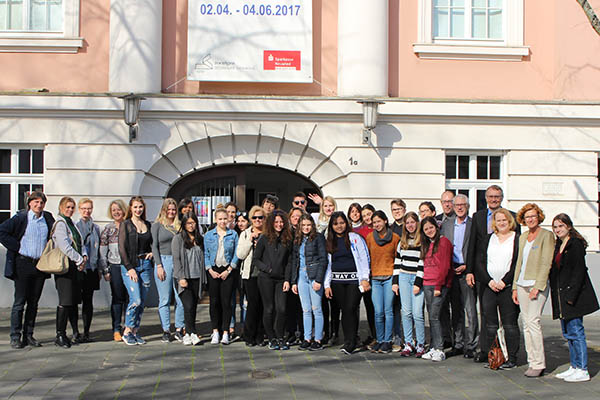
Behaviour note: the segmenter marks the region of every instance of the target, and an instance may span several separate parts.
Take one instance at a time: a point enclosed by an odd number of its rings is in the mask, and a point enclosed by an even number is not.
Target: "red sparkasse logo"
[[[264,50],[263,56],[264,62],[264,70],[281,70],[292,69],[297,71],[301,70],[301,51],[286,51]]]

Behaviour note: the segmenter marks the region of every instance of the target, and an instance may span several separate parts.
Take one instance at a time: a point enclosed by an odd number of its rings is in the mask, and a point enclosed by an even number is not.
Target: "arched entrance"
[[[167,196],[179,199],[186,197],[211,197],[213,205],[230,201],[235,202],[241,210],[249,210],[254,204],[260,204],[267,194],[273,194],[280,198],[279,207],[287,211],[292,207],[292,199],[295,192],[302,191],[307,194],[314,193],[321,195],[321,191],[316,184],[301,175],[283,168],[254,164],[236,164],[232,165],[217,166],[204,169],[185,176],[172,185]],[[308,211],[318,211],[318,207],[309,201]]]

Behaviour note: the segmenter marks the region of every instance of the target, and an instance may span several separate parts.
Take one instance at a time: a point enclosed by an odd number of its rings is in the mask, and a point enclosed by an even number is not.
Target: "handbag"
[[[69,266],[69,258],[56,246],[52,237],[58,223],[63,221],[56,221],[53,226],[50,234],[50,238],[48,241],[36,266],[39,271],[50,274],[62,275],[68,272]]]
[[[489,368],[493,370],[497,370],[500,366],[506,362],[503,351],[499,344],[498,335],[497,335],[492,346],[491,347],[488,353],[488,358]]]

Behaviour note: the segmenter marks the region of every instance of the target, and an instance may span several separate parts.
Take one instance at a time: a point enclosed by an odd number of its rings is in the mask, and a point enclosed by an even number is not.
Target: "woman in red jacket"
[[[423,359],[439,362],[445,360],[442,330],[440,319],[441,308],[448,293],[452,282],[451,261],[453,246],[448,239],[440,235],[440,230],[434,217],[428,216],[423,219],[421,223],[421,257],[424,261],[424,275],[422,284],[429,318],[431,341],[430,351],[423,355]],[[416,280],[413,293],[418,294],[421,289]]]

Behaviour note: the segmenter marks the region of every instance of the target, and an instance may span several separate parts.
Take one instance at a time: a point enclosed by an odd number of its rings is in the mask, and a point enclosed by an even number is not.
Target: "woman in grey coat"
[[[203,238],[198,229],[198,221],[196,215],[192,212],[183,215],[182,218],[180,231],[173,239],[171,245],[173,260],[173,278],[177,292],[183,304],[184,311],[185,329],[186,334],[183,338],[183,345],[194,345],[199,344],[200,340],[197,334],[195,324],[198,301],[201,294],[202,285],[206,283],[206,277],[204,265],[204,257]]]

